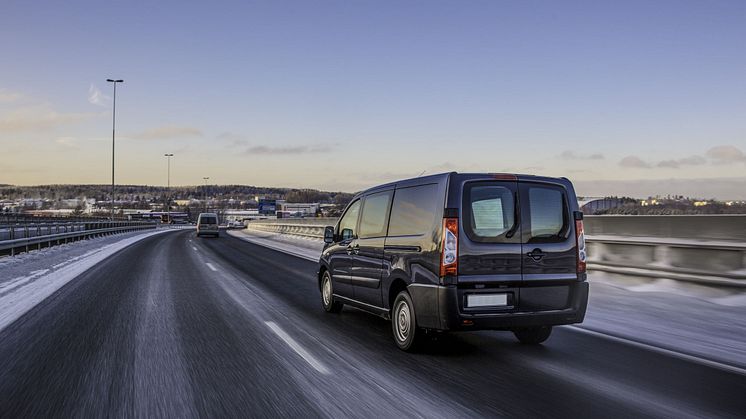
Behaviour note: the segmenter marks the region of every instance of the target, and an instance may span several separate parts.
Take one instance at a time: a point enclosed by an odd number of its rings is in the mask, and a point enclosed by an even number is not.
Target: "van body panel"
[[[441,323],[439,317],[438,290],[439,286],[432,284],[413,283],[408,286],[407,289],[411,296],[414,304],[417,308],[416,313],[416,317],[417,323],[420,327],[432,329],[440,329]]]
[[[354,252],[350,281],[353,291],[353,298],[362,302],[380,307],[382,306],[381,280],[383,273],[383,262],[385,237],[375,237],[377,238],[356,239],[353,244]]]
[[[417,178],[396,183],[389,218],[389,229],[385,241],[383,271],[383,307],[390,310],[389,289],[392,283],[398,279],[403,280],[409,288],[417,311],[417,319],[437,327],[438,321],[437,307],[430,304],[437,299],[437,294],[432,287],[439,284],[440,252],[442,237],[442,222],[447,186],[448,174]],[[397,221],[397,211],[406,208],[416,215],[409,224],[406,219]],[[426,207],[430,208],[424,216],[419,216],[419,211]],[[419,305],[415,300],[422,301]],[[410,286],[417,283],[417,287]]]
[[[508,330],[519,328],[537,326],[549,326],[581,323],[585,316],[588,298],[588,282],[577,282],[570,287],[568,308],[561,309],[524,310],[487,313],[465,313],[459,309],[459,291],[457,286],[442,286],[438,288],[438,304],[440,311],[440,330],[453,331],[478,330]],[[468,325],[464,324],[464,320],[472,322]]]
[[[351,239],[334,243],[325,250],[324,257],[326,265],[330,272],[333,284],[333,289],[335,294],[352,297],[352,287],[350,279],[353,261],[352,255],[347,253],[347,247],[353,243]]]

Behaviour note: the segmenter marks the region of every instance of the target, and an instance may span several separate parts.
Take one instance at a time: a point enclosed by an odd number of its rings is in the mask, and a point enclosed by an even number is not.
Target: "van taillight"
[[[443,236],[441,260],[440,275],[441,277],[448,276],[456,276],[458,271],[458,218],[443,218]]]
[[[584,232],[584,227],[582,219],[575,219],[576,231],[576,236],[577,258],[577,273],[585,273],[587,267],[586,258],[587,260],[586,246]]]

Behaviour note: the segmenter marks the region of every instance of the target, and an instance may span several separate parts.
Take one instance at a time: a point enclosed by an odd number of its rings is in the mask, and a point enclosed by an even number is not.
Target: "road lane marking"
[[[216,267],[211,264],[212,263],[207,262],[206,265],[213,271],[217,272],[219,270]]]
[[[192,246],[192,249],[195,251],[199,250],[194,246]]]
[[[310,365],[319,372],[323,374],[328,375],[330,372],[325,366],[309,353],[280,327],[275,323],[271,321],[265,321],[265,324],[281,339]]]
[[[740,367],[711,360],[694,355],[687,354],[641,342],[608,334],[598,331],[574,325],[569,325],[569,327],[580,332],[636,347],[642,349],[648,350],[660,354],[673,357],[691,362],[746,376],[746,369]]]

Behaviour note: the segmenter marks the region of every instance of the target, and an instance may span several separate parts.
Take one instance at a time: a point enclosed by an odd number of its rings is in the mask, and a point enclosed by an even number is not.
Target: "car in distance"
[[[512,174],[462,174],[453,172],[399,181],[371,188],[356,195],[348,205],[336,225],[324,228],[325,246],[319,261],[318,284],[324,309],[328,312],[339,312],[345,304],[365,310],[390,320],[395,342],[400,349],[413,350],[421,343],[426,333],[444,331],[509,330],[523,343],[536,344],[546,341],[555,325],[579,323],[584,320],[588,297],[583,219],[572,184],[568,179]]]
[[[228,224],[228,228],[231,229],[243,229],[246,227],[243,221],[240,221],[236,220],[234,221],[229,221]]]
[[[218,218],[217,214],[213,213],[200,213],[198,217],[197,226],[197,237],[208,235],[219,237],[219,227]]]

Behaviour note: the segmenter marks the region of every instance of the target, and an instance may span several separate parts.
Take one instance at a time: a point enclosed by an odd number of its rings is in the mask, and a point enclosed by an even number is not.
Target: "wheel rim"
[[[322,287],[322,295],[323,301],[325,306],[329,307],[331,300],[331,282],[329,277],[328,274],[324,276],[324,281]]]
[[[397,339],[401,342],[406,342],[410,334],[411,328],[411,316],[410,312],[409,307],[406,301],[401,301],[397,306],[395,317],[395,328]]]

